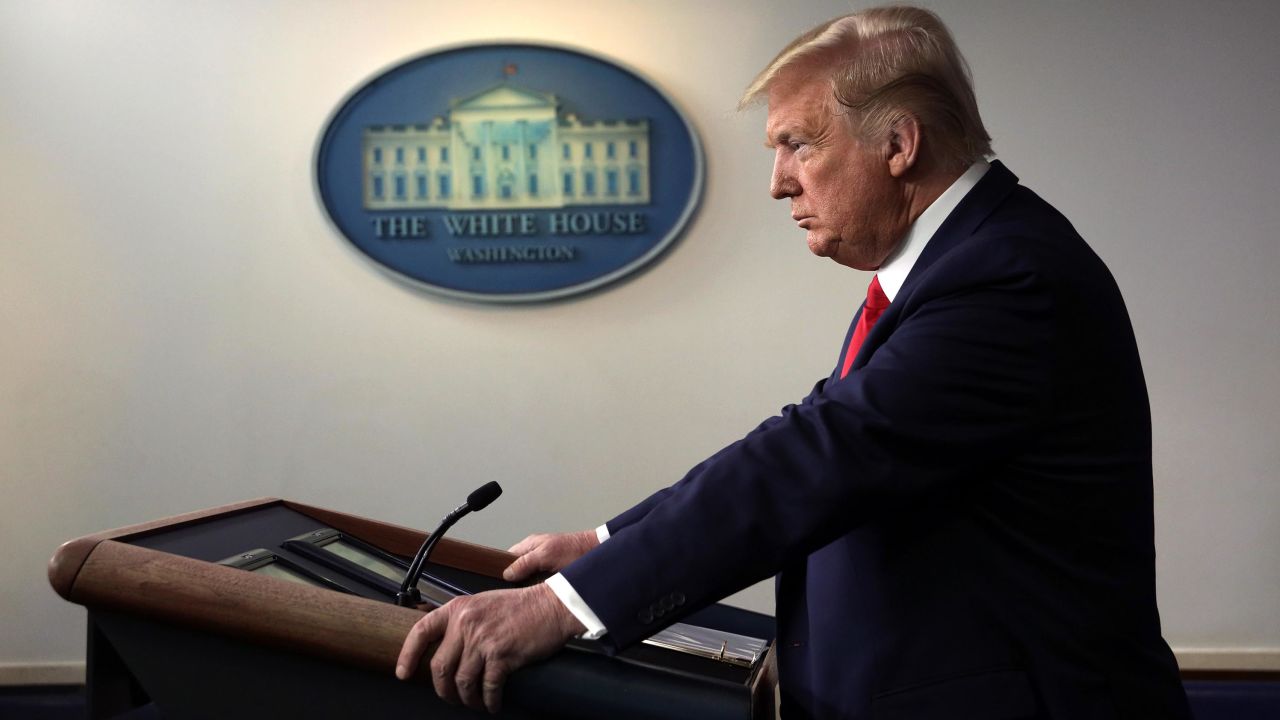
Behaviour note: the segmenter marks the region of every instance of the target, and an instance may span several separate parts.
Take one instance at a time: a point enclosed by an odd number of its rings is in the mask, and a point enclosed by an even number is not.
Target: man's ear
[[[895,178],[901,178],[908,174],[916,165],[920,157],[922,137],[920,122],[913,114],[903,113],[893,124],[889,134],[886,158],[890,175]]]

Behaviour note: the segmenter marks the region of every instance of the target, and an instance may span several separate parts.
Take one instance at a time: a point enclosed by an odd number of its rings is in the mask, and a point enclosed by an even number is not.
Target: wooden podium
[[[283,539],[325,526],[399,557],[413,556],[427,533],[290,501],[266,498],[210,509],[78,538],[61,545],[49,563],[49,580],[59,595],[88,609],[87,690],[91,718],[109,718],[152,703],[164,718],[285,717],[332,718],[385,717],[477,718],[479,713],[443,703],[434,695],[425,663],[412,682],[396,681],[393,670],[402,641],[422,612],[375,599],[292,582],[220,565],[215,561],[255,547],[273,547]],[[713,661],[649,647],[607,657],[595,643],[578,641],[554,657],[512,674],[505,692],[503,718],[774,718],[775,684],[771,652],[753,668],[730,673]],[[474,592],[504,586],[500,573],[515,557],[489,547],[443,538],[430,564]],[[718,605],[683,621],[729,632],[772,638],[771,618]]]

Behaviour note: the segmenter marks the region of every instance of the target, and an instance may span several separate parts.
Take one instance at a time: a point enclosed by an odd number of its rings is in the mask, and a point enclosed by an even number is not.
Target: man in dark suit
[[[962,59],[939,19],[914,7],[866,10],[813,29],[784,50],[748,90],[743,102],[768,97],[767,145],[776,153],[770,193],[787,199],[813,253],[856,269],[877,271],[832,374],[803,399],[695,468],[687,476],[591,532],[532,536],[512,549],[522,556],[507,572],[515,580],[539,571],[558,573],[544,585],[469,598],[425,616],[406,641],[398,674],[408,675],[428,642],[443,639],[430,667],[441,696],[494,709],[507,672],[584,631],[619,649],[642,639],[682,615],[777,573],[778,655],[783,715],[788,718],[1184,718],[1188,715],[1173,656],[1161,637],[1155,599],[1149,407],[1135,341],[1121,296],[1108,270],[1063,217],[994,162]]]

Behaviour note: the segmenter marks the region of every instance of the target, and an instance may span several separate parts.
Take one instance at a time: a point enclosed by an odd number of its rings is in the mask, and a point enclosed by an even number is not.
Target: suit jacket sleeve
[[[625,647],[692,611],[777,572],[786,562],[799,559],[870,520],[944,499],[981,478],[983,467],[1010,457],[1033,429],[1048,400],[1066,314],[1044,243],[1027,237],[1009,235],[966,242],[939,260],[889,309],[869,335],[848,378],[819,384],[804,402],[791,406],[698,467],[681,481],[610,522],[611,540],[563,570],[563,574],[602,620],[615,647]]]
[[[706,468],[727,455],[731,455],[739,445],[778,422],[791,411],[794,406],[786,406],[779,416],[775,416],[764,421],[741,440],[724,448],[694,467],[679,481],[673,485],[659,490],[606,523],[611,537],[623,529],[641,520],[660,503],[681,489],[684,485],[700,476]],[[800,405],[808,404],[818,395],[828,380],[824,379],[818,382]]]

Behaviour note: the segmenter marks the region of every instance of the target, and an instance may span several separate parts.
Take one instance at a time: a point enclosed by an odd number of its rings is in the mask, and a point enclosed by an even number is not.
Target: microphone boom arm
[[[459,506],[445,516],[436,530],[429,535],[413,559],[400,589],[396,596],[397,605],[405,607],[414,607],[422,602],[421,592],[417,588],[424,564],[445,532],[466,514],[483,509],[502,493],[502,488],[496,481],[492,481],[477,489],[468,496],[467,502]]]

